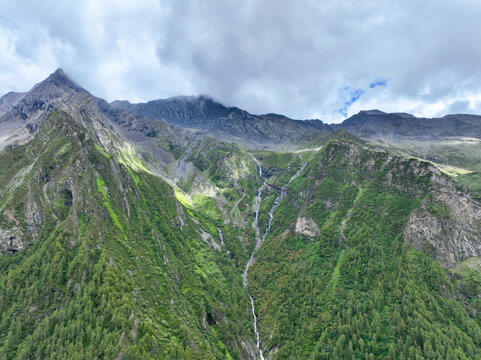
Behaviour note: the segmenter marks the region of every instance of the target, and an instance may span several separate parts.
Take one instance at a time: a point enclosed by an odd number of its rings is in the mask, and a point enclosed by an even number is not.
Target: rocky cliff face
[[[93,98],[89,93],[74,82],[59,68],[45,80],[37,84],[28,92],[21,94],[17,94],[11,93],[2,98],[2,103],[7,105],[3,107],[4,111],[0,116],[0,138],[4,138],[0,143],[1,148],[10,145],[18,145],[27,142],[38,129],[51,111],[55,108],[59,108],[67,110],[71,110],[78,108],[76,113],[80,113],[80,109],[85,106]]]
[[[431,167],[432,174],[431,181],[433,182],[434,188],[430,196],[422,203],[420,207],[412,212],[404,231],[404,239],[418,250],[430,253],[447,267],[451,267],[469,258],[481,256],[481,204],[473,199],[460,185],[440,174],[439,170]]]
[[[69,106],[73,106],[77,103],[84,101],[89,93],[74,82],[64,73],[62,69],[58,69],[45,80],[37,84],[28,92],[22,95],[21,97],[4,117],[9,117],[24,121],[26,126],[30,133],[34,133],[42,123],[50,111],[57,107],[57,108]]]
[[[326,329],[332,324],[343,323],[343,328],[364,339],[357,346],[357,353],[362,357],[365,340],[364,326],[359,326],[360,318],[367,318],[366,326],[374,331],[377,319],[397,317],[397,310],[412,329],[424,326],[413,320],[420,313],[408,311],[409,304],[418,301],[417,310],[425,306],[432,309],[447,299],[460,298],[460,292],[449,281],[439,265],[450,266],[472,256],[479,256],[481,237],[479,226],[480,206],[465,189],[429,163],[416,159],[409,159],[371,150],[367,143],[354,139],[343,130],[331,135],[329,142],[318,152],[304,158],[307,164],[294,181],[287,186],[287,195],[278,207],[269,233],[250,271],[249,283],[255,300],[264,354],[273,358],[286,358],[294,352],[298,358],[343,358],[341,348],[332,352],[339,340],[340,332],[327,330],[315,331],[320,327]],[[383,326],[381,332],[396,333],[397,320],[389,320]],[[349,358],[355,351],[354,339],[343,357]],[[384,340],[378,345],[387,354]],[[433,315],[431,324],[437,323],[439,318]],[[282,188],[285,183],[274,182]],[[296,336],[302,332],[302,339]]]
[[[9,106],[4,106],[5,112],[0,117],[0,149],[9,146],[15,146],[30,141],[53,109],[60,109],[65,111],[77,121],[85,126],[95,134],[105,148],[112,149],[116,146],[115,135],[120,139],[125,139],[132,143],[137,145],[152,157],[152,161],[164,166],[174,161],[182,154],[183,150],[192,139],[187,131],[169,124],[162,120],[153,121],[144,117],[119,109],[114,109],[105,101],[92,95],[68,77],[62,69],[58,69],[45,80],[37,84],[28,92],[21,94],[6,95],[1,101]],[[115,134],[114,138],[106,134]]]
[[[23,235],[19,229],[14,227],[10,229],[0,229],[0,254],[4,254],[8,253],[12,254],[24,248],[25,244],[23,242]]]

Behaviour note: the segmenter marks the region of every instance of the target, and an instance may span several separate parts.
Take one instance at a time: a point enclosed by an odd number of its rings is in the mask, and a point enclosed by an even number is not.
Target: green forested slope
[[[0,153],[0,183],[2,187],[0,228],[12,231],[26,246],[15,254],[0,256],[0,358],[85,359],[195,358],[202,359],[246,357],[252,335],[248,299],[242,286],[240,270],[234,267],[222,248],[217,251],[211,243],[220,243],[217,229],[190,209],[177,202],[172,189],[156,177],[145,172],[139,172],[120,164],[96,143],[92,134],[61,111],[53,111],[32,142]]]
[[[2,245],[0,259],[0,359],[253,359],[257,355],[249,295],[254,299],[264,356],[277,359],[481,359],[480,310],[481,279],[479,261],[474,256],[448,269],[435,259],[435,249],[425,245],[421,253],[406,242],[405,227],[414,210],[423,206],[447,227],[452,226],[450,208],[431,199],[442,188],[454,199],[473,202],[466,189],[441,174],[434,175],[431,164],[369,150],[364,142],[343,131],[331,135],[321,150],[314,149],[295,152],[256,151],[250,154],[237,146],[209,138],[192,139],[188,150],[183,149],[165,173],[179,180],[178,187],[166,183],[137,158],[135,149],[101,125],[87,126],[58,109],[52,112],[30,143],[0,152],[0,238]],[[265,241],[259,248],[248,274],[248,289],[243,288],[242,271],[255,245],[254,198],[262,186],[258,226],[261,235],[268,229],[269,213],[280,193],[288,191],[277,208]],[[259,176],[258,161],[266,181]]]
[[[427,163],[393,157],[385,153],[372,152],[350,141],[334,139],[317,154],[300,175],[289,187],[288,195],[277,209],[271,231],[251,270],[249,286],[256,301],[264,352],[277,359],[473,359],[481,358],[481,331],[478,313],[479,305],[472,293],[478,293],[479,274],[472,271],[470,281],[464,275],[452,276],[427,254],[416,251],[403,241],[403,229],[411,212],[435,189],[431,181],[431,172]]]
[[[461,183],[465,185],[479,198],[481,197],[481,148],[479,139],[471,138],[445,138],[440,139],[430,140],[425,139],[421,140],[411,139],[404,140],[382,139],[369,139],[367,140],[386,151],[402,156],[409,157],[415,157],[427,160],[435,164],[441,169],[455,178]]]

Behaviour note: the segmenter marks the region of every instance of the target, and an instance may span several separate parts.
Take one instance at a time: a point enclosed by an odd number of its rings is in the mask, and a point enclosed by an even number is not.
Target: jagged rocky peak
[[[136,113],[139,115],[157,119],[165,119],[177,125],[192,125],[192,123],[198,123],[202,120],[216,116],[227,114],[226,109],[223,105],[215,102],[210,98],[205,96],[177,96],[169,98],[154,100],[144,103],[139,103],[133,104],[126,100],[120,101],[115,101],[110,104],[112,108],[125,110]],[[221,109],[221,114],[218,113]]]
[[[127,108],[133,106],[144,106],[148,104],[152,106],[158,104],[174,104],[188,106],[197,106],[200,104],[208,104],[225,107],[225,106],[220,103],[216,101],[211,97],[207,95],[192,96],[186,95],[180,95],[167,98],[148,101],[147,103],[132,103],[127,100],[116,100],[110,103],[111,106],[118,108]]]
[[[404,137],[432,138],[451,137],[461,136],[464,137],[474,137],[481,138],[481,117],[474,115],[449,115],[439,118],[419,118],[409,114],[403,113],[384,113],[378,110],[371,110],[367,111],[362,111],[345,120],[340,126],[348,130],[361,137],[380,138],[400,139]]]
[[[45,119],[48,114],[55,108],[60,108],[65,109],[81,103],[85,101],[86,97],[91,96],[87,91],[71,79],[63,70],[59,68],[44,80],[38,83],[30,90],[26,93],[9,109],[9,113],[2,116],[19,121],[24,122],[27,128],[29,133],[34,133]]]
[[[52,87],[61,88],[66,90],[69,89],[80,92],[88,92],[84,88],[79,85],[74,81],[65,73],[63,69],[59,68],[56,71],[49,75],[46,79],[34,86],[33,91],[43,89],[47,87]]]
[[[46,110],[46,108],[50,106],[50,108],[57,105],[65,105],[67,101],[71,101],[73,95],[80,94],[85,95],[90,93],[71,79],[63,70],[59,68],[44,80],[38,83],[29,91],[25,95],[17,105],[17,109],[20,113],[22,118],[25,119],[29,116],[23,112],[27,111]]]

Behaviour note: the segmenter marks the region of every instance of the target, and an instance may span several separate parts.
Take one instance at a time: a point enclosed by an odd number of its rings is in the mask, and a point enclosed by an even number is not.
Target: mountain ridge
[[[360,137],[397,140],[406,138],[431,139],[462,137],[470,137],[481,138],[481,116],[465,114],[449,114],[439,118],[420,118],[404,113],[386,113],[376,109],[370,110],[363,110],[338,124],[327,124],[318,119],[295,120],[283,115],[272,113],[255,115],[237,107],[227,107],[208,96],[179,96],[134,104],[126,100],[108,103],[101,99],[94,97],[106,111],[121,110],[147,118],[166,121],[177,126],[212,135],[224,141],[237,142],[249,147],[261,149],[285,149],[301,147],[318,142],[328,133],[342,127]],[[61,95],[57,91],[63,91],[63,96],[84,94],[92,96],[89,92],[72,80],[60,67],[43,81],[35,85],[30,91],[23,93],[10,93],[0,97],[0,121],[7,121],[6,113],[10,113],[10,120],[16,119],[33,118],[25,113],[27,107],[43,110],[46,102],[38,93],[43,93],[50,98]],[[36,125],[31,119],[27,125],[30,134]],[[38,99],[27,106],[29,94]]]
[[[319,133],[326,133],[328,128],[320,121],[316,120],[305,122],[292,120],[282,115],[276,114],[253,115],[237,107],[227,107],[205,96],[197,97],[177,97],[161,100],[156,100],[143,104],[133,104],[123,101],[110,103],[115,108],[120,108],[150,118],[162,118],[178,126],[200,130],[206,130],[211,134],[225,141],[240,141],[247,145],[262,147],[265,144],[276,147],[281,147],[291,142],[295,145],[301,145],[303,135],[306,139],[312,135],[310,131],[314,130]],[[284,127],[282,131],[278,130],[280,126]]]
[[[439,118],[419,118],[407,113],[386,113],[376,109],[370,110],[363,110],[338,124],[327,124],[318,119],[295,120],[280,114],[272,114],[254,115],[236,107],[226,107],[207,96],[177,97],[155,100],[144,103],[133,104],[127,101],[115,101],[110,104],[115,108],[121,108],[151,118],[162,118],[178,126],[203,130],[208,130],[215,136],[219,136],[224,140],[229,141],[229,135],[241,138],[253,137],[258,142],[257,147],[262,147],[262,142],[278,148],[289,145],[286,137],[273,135],[281,132],[276,126],[280,127],[292,137],[292,132],[299,131],[301,135],[308,137],[313,133],[321,135],[339,128],[343,128],[361,137],[376,138],[390,138],[394,139],[411,137],[424,138],[459,137],[474,137],[481,138],[481,116],[465,114],[449,114]],[[245,131],[246,124],[254,121],[260,124],[267,122],[266,129],[259,125],[251,131]],[[227,132],[229,134],[219,134],[219,131]]]
[[[165,111],[179,118],[184,127],[126,109],[93,96],[59,70],[27,93],[10,95],[2,101],[11,105],[0,119],[0,134],[8,145],[0,153],[0,357],[7,359],[40,358],[53,359],[250,359],[330,358],[401,359],[481,359],[481,204],[453,174],[440,170],[440,166],[394,149],[389,133],[400,133],[396,123],[410,116],[372,111],[362,112],[352,121],[362,123],[366,132],[387,117],[388,126],[374,133],[379,143],[366,136],[360,138],[343,127],[330,127],[317,121],[303,122],[272,113],[257,117],[237,108],[227,108],[210,99],[176,98]],[[16,125],[26,137],[8,138]],[[215,130],[201,129],[213,115]],[[436,142],[420,139],[429,146]],[[221,139],[237,140],[232,145]],[[445,137],[437,146],[445,147]]]

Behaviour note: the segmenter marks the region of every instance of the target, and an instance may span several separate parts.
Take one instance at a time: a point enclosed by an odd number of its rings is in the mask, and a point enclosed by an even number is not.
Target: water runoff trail
[[[243,274],[243,284],[246,288],[248,284],[248,271],[260,246],[263,244],[269,232],[274,217],[274,213],[276,209],[287,194],[287,186],[300,174],[307,164],[302,165],[294,175],[293,175],[285,186],[281,188],[280,193],[275,200],[274,203],[269,212],[269,219],[265,231],[261,237],[258,223],[259,219],[259,215],[263,192],[268,185],[267,182],[267,177],[263,176],[262,168],[258,162],[259,176],[263,179],[263,183],[258,190],[257,195],[254,200],[255,219],[253,224],[255,231],[256,244],[246,265]],[[255,303],[251,295],[249,293],[249,297],[251,305],[251,310],[253,317],[253,324],[256,337],[256,346],[261,360],[265,360],[260,342],[260,335],[258,325],[258,321],[256,313]]]

